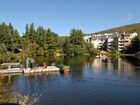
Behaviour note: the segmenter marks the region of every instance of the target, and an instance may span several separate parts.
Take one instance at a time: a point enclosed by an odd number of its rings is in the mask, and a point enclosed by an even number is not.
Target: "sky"
[[[60,36],[69,35],[71,29],[75,28],[77,29],[81,29],[84,33],[88,34],[101,31],[107,29],[123,25],[140,22],[140,0],[0,0],[0,23],[4,22],[8,24],[10,22],[12,23],[14,27],[18,30],[21,35],[25,32],[25,25],[27,24],[34,23],[36,28],[39,26],[43,26],[45,29],[49,28],[54,32],[58,33]]]

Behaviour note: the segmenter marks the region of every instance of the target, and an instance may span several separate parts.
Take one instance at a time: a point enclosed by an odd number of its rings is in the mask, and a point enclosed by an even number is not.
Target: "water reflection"
[[[116,73],[122,75],[128,76],[132,76],[138,73],[140,69],[140,64],[139,66],[135,65],[131,64],[133,63],[126,62],[126,57],[125,59],[120,57],[115,57],[117,58],[108,58],[105,60],[101,58],[100,59],[98,58],[93,60],[92,62],[92,66],[94,69],[94,71],[98,72],[102,71],[106,71],[108,73]],[[136,70],[138,71],[135,71]]]
[[[36,66],[42,66],[43,65],[43,61],[44,62],[49,65],[53,64],[51,63],[61,64],[65,64],[63,58],[64,57],[56,57],[48,56],[50,57],[38,56],[40,57],[36,57],[35,62],[36,60]]]
[[[58,75],[60,75],[60,73],[58,72],[50,72],[46,73],[48,72],[45,72],[41,73],[36,73],[28,74],[24,74],[25,77],[27,77],[27,81],[28,85],[32,86],[36,84],[41,84],[39,85],[44,84],[45,81],[47,80],[53,81],[53,78],[55,81],[55,77]],[[52,80],[50,80],[50,79],[51,79]]]
[[[48,58],[40,57],[36,58],[36,61],[37,65],[41,65],[44,61],[49,65],[54,61],[57,65],[62,64],[69,65],[71,69],[71,72],[62,74],[58,72],[40,73],[29,74],[25,74],[21,76],[17,75],[18,76],[11,76],[10,82],[9,83],[9,78],[8,76],[0,77],[4,79],[0,80],[0,87],[2,82],[2,86],[8,84],[8,87],[17,89],[22,89],[24,94],[28,93],[29,91],[32,93],[41,93],[43,94],[40,99],[40,103],[38,104],[44,105],[48,104],[55,105],[53,104],[62,105],[60,104],[85,105],[85,104],[92,105],[94,104],[99,105],[107,105],[105,104],[112,105],[124,105],[130,103],[137,105],[139,105],[140,103],[139,99],[140,95],[139,86],[140,88],[140,81],[139,83],[140,77],[140,61],[138,60],[133,60],[129,58],[125,58],[117,57],[104,59],[100,58],[95,58],[87,56],[81,56],[77,57],[64,57]]]
[[[1,75],[3,76],[0,76],[0,103],[5,103],[10,102],[11,98],[10,93],[12,86],[13,85],[16,78],[16,76],[4,75],[6,76]]]

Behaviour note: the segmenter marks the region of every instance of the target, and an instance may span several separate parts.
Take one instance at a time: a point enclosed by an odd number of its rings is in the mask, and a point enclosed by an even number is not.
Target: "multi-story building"
[[[114,39],[115,45],[115,49],[119,52],[126,49],[131,43],[132,38],[136,36],[137,35],[139,34],[135,33],[130,34],[126,33],[121,33],[121,35],[120,33],[118,37],[117,35]]]
[[[86,41],[84,42],[88,42],[87,43],[91,42],[92,35],[91,37],[91,35],[87,35],[82,38]]]
[[[114,49],[115,45],[114,43],[114,39],[115,35],[113,35],[109,36],[106,40],[106,45],[105,43],[106,49],[106,51],[110,51]]]
[[[139,34],[135,33],[130,34],[123,32],[125,33],[119,33],[115,32],[117,33],[107,33],[103,34],[89,35],[84,37],[84,40],[87,42],[89,42],[93,44],[94,48],[102,49],[107,51],[111,51],[114,50],[119,51],[119,52],[123,50],[128,47],[131,43],[131,39],[137,35]]]
[[[84,40],[87,42],[89,42],[93,44],[94,48],[102,49],[103,45],[105,42],[108,36],[109,35],[111,34],[96,34],[94,35],[89,35],[84,37]]]

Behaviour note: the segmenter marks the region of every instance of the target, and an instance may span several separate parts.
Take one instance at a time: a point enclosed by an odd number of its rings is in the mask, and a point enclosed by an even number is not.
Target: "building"
[[[115,50],[119,52],[127,48],[131,43],[131,39],[139,34],[135,33],[130,33],[132,34],[127,33],[123,32],[125,33],[121,33],[115,32],[117,33],[113,33],[97,34],[89,35],[84,37],[84,40],[88,43],[92,43],[94,47],[95,48],[104,50],[108,51],[112,51]]]
[[[135,33],[129,34],[127,33],[122,33],[120,34],[114,38],[115,45],[115,49],[119,52],[125,50],[131,43],[132,38],[133,38],[137,35],[139,34]]]

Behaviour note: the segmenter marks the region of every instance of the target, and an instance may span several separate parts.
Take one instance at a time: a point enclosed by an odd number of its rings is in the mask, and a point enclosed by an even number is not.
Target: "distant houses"
[[[135,33],[120,33],[116,32],[114,33],[110,33],[100,34],[96,34],[86,35],[84,36],[84,40],[88,43],[92,43],[95,49],[96,48],[102,50],[109,51],[109,52],[114,50],[115,51],[120,52],[126,49],[128,45],[129,46],[131,43],[131,39],[136,36],[138,35],[138,34],[134,32]]]

